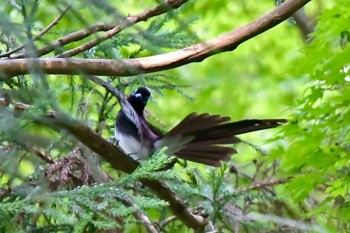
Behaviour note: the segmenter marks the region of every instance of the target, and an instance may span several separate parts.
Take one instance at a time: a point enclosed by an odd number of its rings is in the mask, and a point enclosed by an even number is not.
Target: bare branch
[[[166,226],[168,224],[175,220],[176,220],[176,216],[171,216],[167,218],[159,223],[159,226],[162,228]]]
[[[33,59],[17,59],[0,61],[0,74],[4,77],[12,77],[18,75],[28,74],[32,66],[35,65],[41,68],[42,72],[50,74],[79,74],[83,73],[91,75],[128,76],[159,71],[177,67],[194,62],[199,62],[212,55],[226,51],[231,51],[235,49],[242,43],[258,35],[282,22],[311,0],[288,0],[270,12],[250,23],[244,26],[237,28],[230,32],[224,35],[206,42],[197,44],[174,52],[142,58],[113,60],[107,59],[65,59],[61,58]]]
[[[103,80],[95,76],[89,76],[88,78],[94,82],[98,84],[103,87],[114,96],[117,97],[118,101],[120,102],[123,98],[123,94],[119,92],[119,90],[118,89],[113,87],[110,83],[106,82]]]
[[[134,216],[142,222],[142,223],[145,227],[149,233],[157,233],[159,232],[155,226],[154,226],[150,220],[147,215],[140,211],[136,211],[135,213],[134,211]]]

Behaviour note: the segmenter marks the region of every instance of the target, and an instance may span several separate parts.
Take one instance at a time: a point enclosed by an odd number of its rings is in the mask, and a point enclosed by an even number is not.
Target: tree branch
[[[151,9],[142,13],[138,14],[134,16],[130,16],[124,19],[119,25],[108,31],[105,34],[85,43],[75,48],[57,55],[56,57],[70,57],[78,54],[91,48],[112,37],[124,29],[133,25],[139,22],[144,21],[164,13],[170,10],[175,9],[179,7],[184,3],[189,0],[166,0],[166,1]]]
[[[55,49],[68,44],[74,42],[81,40],[97,32],[102,31],[106,31],[105,34],[89,41],[75,48],[65,52],[59,54],[55,57],[70,57],[76,55],[89,49],[112,37],[120,32],[124,29],[129,27],[142,21],[146,21],[151,18],[159,15],[179,7],[183,4],[189,0],[166,0],[160,4],[148,10],[141,13],[123,18],[119,24],[120,25],[113,25],[97,24],[81,30],[72,33],[63,37],[36,51],[36,55],[39,57],[49,53]],[[12,57],[13,59],[24,58],[27,56],[25,53]]]
[[[139,164],[128,156],[124,154],[121,150],[91,130],[79,121],[71,118],[63,114],[60,114],[53,111],[50,111],[43,117],[35,119],[35,122],[57,130],[58,131],[64,130],[68,132],[92,151],[98,154],[114,168],[129,174],[133,172],[137,168]],[[207,222],[202,216],[194,214],[183,201],[176,196],[174,192],[163,183],[158,181],[145,178],[140,181],[147,186],[161,199],[166,200],[169,204],[170,208],[176,217],[189,227],[194,229],[201,230],[204,228]],[[32,106],[23,103],[13,102],[14,110],[19,112],[24,111],[32,107]],[[0,104],[6,106],[8,103],[5,98],[0,98]]]
[[[160,232],[156,227],[151,221],[145,213],[144,213],[140,210],[135,210],[133,213],[134,217],[140,221],[145,227],[148,232],[151,233],[158,233]],[[118,197],[117,200],[127,206],[131,207],[137,208],[135,205],[129,198],[125,197]]]
[[[55,41],[51,42],[46,46],[35,51],[37,56],[40,57],[47,54],[51,52],[55,49],[59,48],[70,43],[82,40],[87,37],[97,32],[110,30],[116,26],[112,25],[104,24],[99,23],[77,31],[71,33],[58,39]],[[24,58],[28,55],[26,53],[22,53],[11,57],[11,59],[15,59]]]
[[[286,183],[290,181],[290,178],[286,178],[286,179],[273,180],[269,180],[265,181],[252,183],[250,186],[244,188],[238,189],[234,192],[235,194],[240,193],[246,193],[252,190],[259,189],[264,189],[267,187],[273,186]],[[271,192],[271,190],[267,190],[270,192]]]
[[[87,127],[78,121],[62,115],[56,114],[55,118],[46,118],[38,120],[43,124],[55,129],[62,130],[62,129],[67,131],[93,151],[98,154],[108,162],[110,163],[112,167],[127,173],[131,173],[138,167],[138,163],[120,151],[117,147],[110,143],[100,136],[96,134]],[[192,212],[182,200],[177,197],[166,185],[161,182],[144,178],[140,181],[150,188],[160,198],[168,202],[173,213],[186,225],[194,229],[203,229],[206,224],[206,220],[201,216],[193,214]]]
[[[258,35],[282,22],[311,0],[288,0],[270,12],[250,23],[244,26],[237,28],[226,34],[217,38],[182,49],[174,52],[142,58],[132,59],[121,59],[117,60],[103,59],[74,59],[54,58],[32,59],[16,59],[0,61],[0,75],[4,78],[12,77],[18,75],[28,74],[33,66],[41,68],[42,72],[50,74],[79,74],[83,73],[91,75],[128,76],[159,71],[178,67],[193,62],[199,62],[212,55],[226,51],[231,51],[235,49],[242,43]]]

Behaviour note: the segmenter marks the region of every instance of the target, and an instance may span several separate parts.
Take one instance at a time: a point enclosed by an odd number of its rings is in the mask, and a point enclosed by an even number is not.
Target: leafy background
[[[102,89],[89,82],[83,76],[44,75],[39,71],[1,83],[3,96],[35,106],[35,108],[13,119],[10,109],[2,109],[0,121],[1,132],[0,232],[93,232],[118,228],[123,232],[146,231],[132,214],[137,210],[142,210],[154,221],[160,223],[171,216],[166,203],[156,198],[150,191],[137,185],[137,178],[148,176],[166,181],[179,196],[195,209],[207,213],[214,229],[231,232],[350,232],[349,188],[349,100],[349,37],[350,3],[345,0],[336,2],[328,1],[312,1],[305,9],[311,20],[318,23],[309,42],[304,41],[298,28],[290,20],[242,44],[234,51],[215,55],[201,62],[158,73],[131,77],[108,77],[114,84],[128,93],[140,85],[147,85],[152,91],[152,98],[147,108],[151,121],[168,130],[190,112],[206,112],[230,116],[234,120],[249,118],[288,118],[291,123],[280,128],[242,136],[248,143],[237,146],[239,153],[219,170],[191,163],[185,168],[178,166],[172,171],[160,172],[156,170],[168,160],[160,155],[145,164],[143,169],[130,176],[115,171],[102,161],[96,162],[115,180],[97,186],[94,172],[84,165],[74,151],[77,142],[67,134],[60,134],[33,122],[33,118],[51,108],[60,109],[81,120],[106,138],[113,140],[113,126],[118,107],[116,100]],[[126,58],[141,57],[172,51],[200,41],[208,40],[253,20],[273,8],[275,3],[271,0],[221,1],[191,1],[177,10],[127,29],[111,39],[78,56],[88,58]],[[0,11],[7,13],[0,16],[0,48],[2,52],[26,42],[52,21],[66,5],[65,1],[30,1],[0,1]],[[106,1],[75,1],[55,28],[34,44],[37,48],[70,32],[97,22],[118,22],[121,16],[138,13],[155,5],[155,1]],[[57,162],[56,166],[40,161],[33,147],[43,149]],[[178,220],[163,226],[162,231],[189,231]],[[86,182],[77,187],[77,183],[63,176],[65,169],[74,172]],[[51,183],[58,183],[52,193],[41,181],[48,170]],[[82,43],[76,42],[63,49],[70,49]],[[129,199],[133,206],[124,204]],[[27,51],[33,48],[31,43]]]

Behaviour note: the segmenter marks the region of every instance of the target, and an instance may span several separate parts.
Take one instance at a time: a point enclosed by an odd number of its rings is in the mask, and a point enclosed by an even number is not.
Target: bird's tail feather
[[[221,161],[229,161],[231,155],[238,152],[232,148],[227,146],[229,144],[239,143],[241,141],[236,135],[265,129],[274,128],[282,124],[288,122],[284,119],[245,120],[234,122],[229,122],[230,118],[217,115],[201,114],[191,113],[176,126],[159,141],[169,145],[167,140],[179,136],[184,138],[187,140],[177,140],[178,144],[172,147],[172,151],[174,155],[180,158],[191,161],[205,164],[213,166],[221,166]]]

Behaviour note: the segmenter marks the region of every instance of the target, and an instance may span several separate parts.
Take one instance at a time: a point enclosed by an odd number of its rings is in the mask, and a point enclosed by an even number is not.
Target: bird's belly
[[[116,132],[116,138],[118,142],[118,146],[129,156],[135,160],[138,160],[136,161],[147,159],[151,153],[147,148],[147,147],[142,145],[137,139],[131,136],[127,136],[117,131]]]

